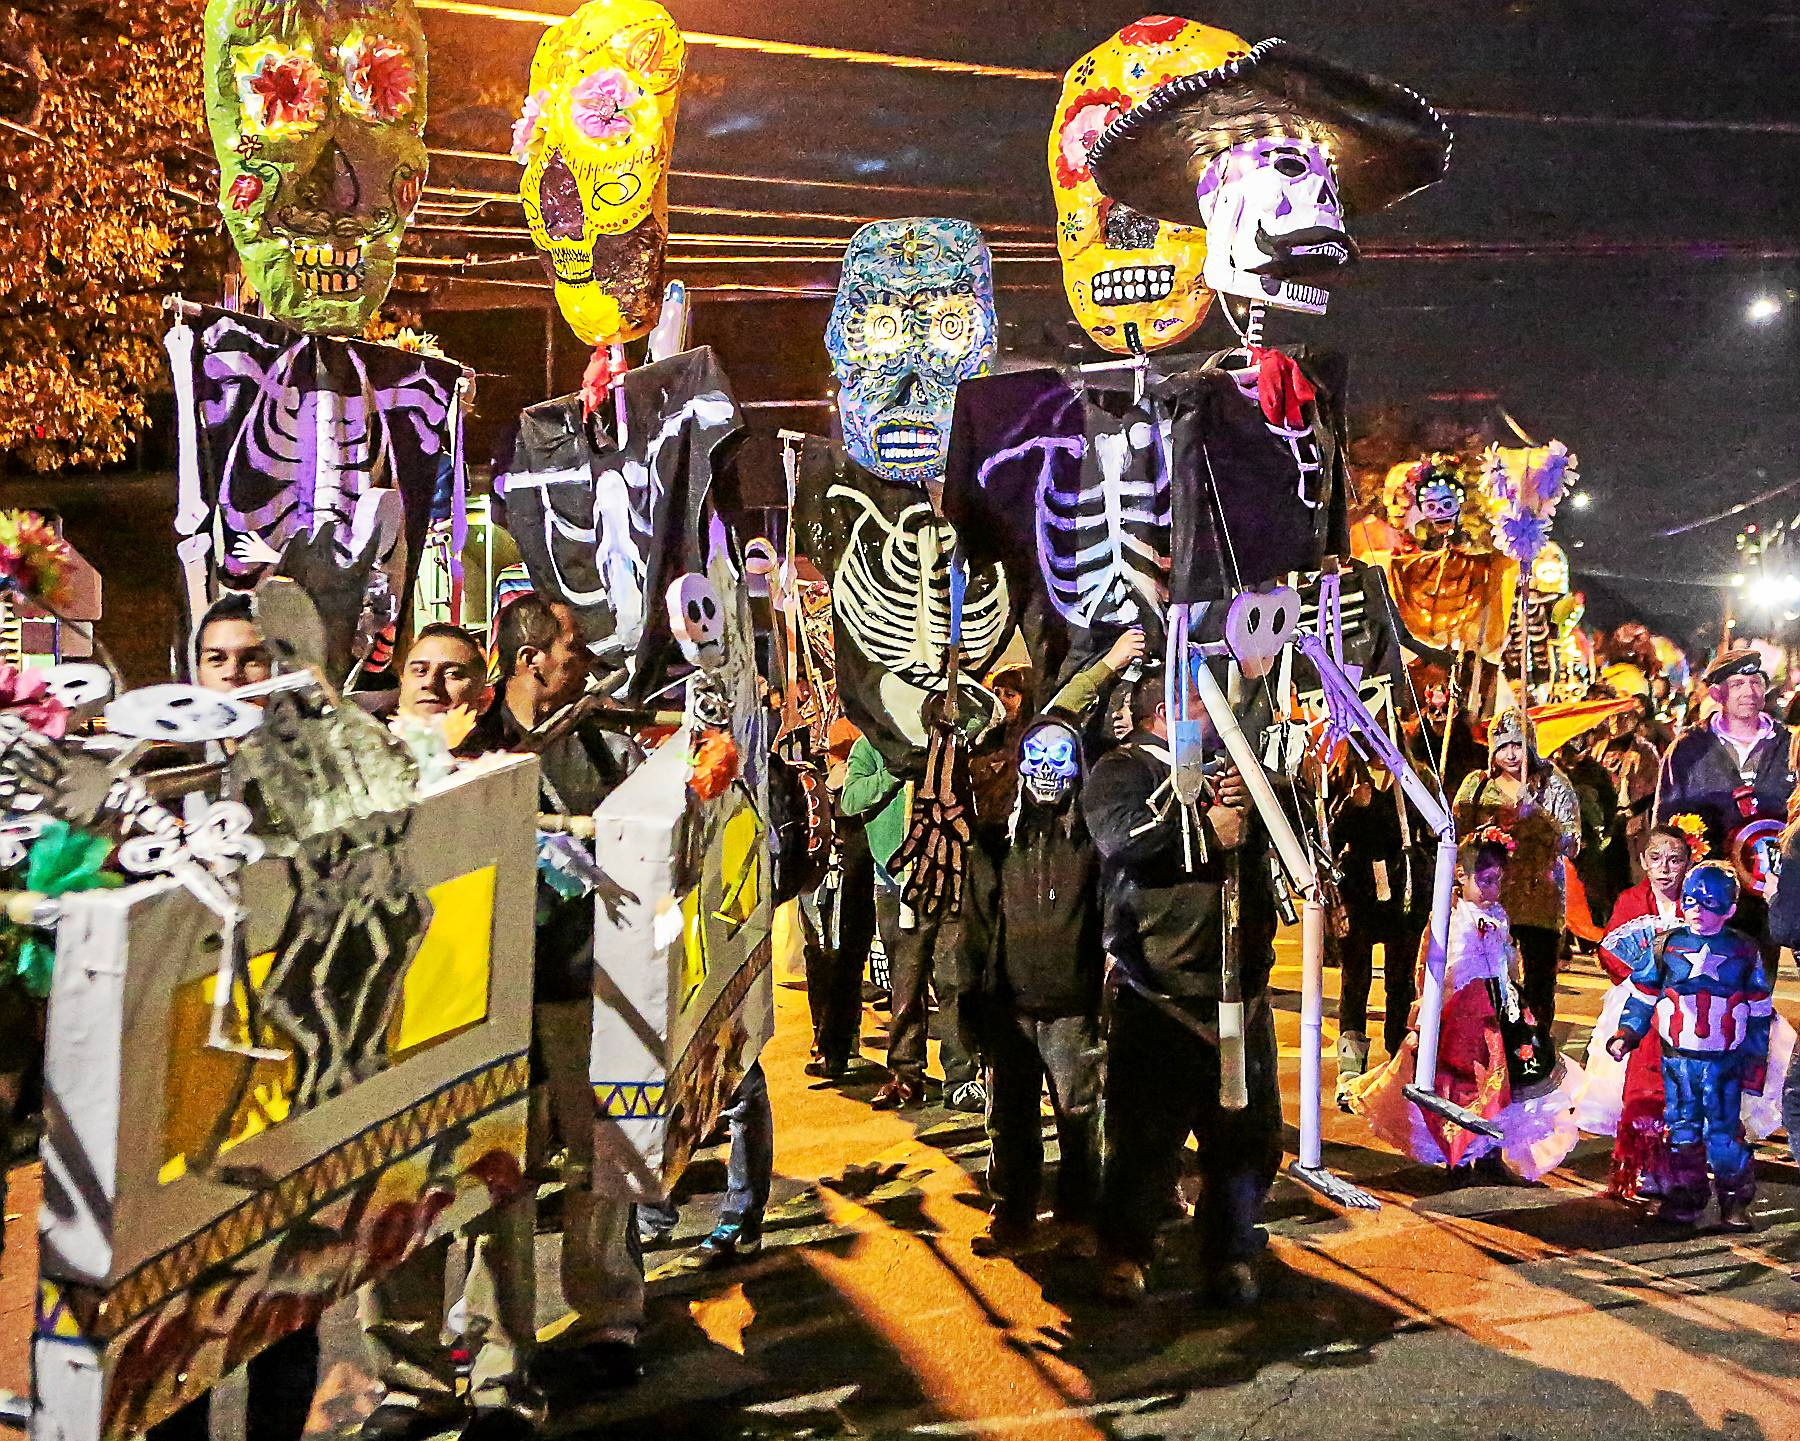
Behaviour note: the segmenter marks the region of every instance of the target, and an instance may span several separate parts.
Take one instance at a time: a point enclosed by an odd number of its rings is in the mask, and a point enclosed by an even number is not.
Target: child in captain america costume
[[[1692,1226],[1706,1210],[1709,1164],[1724,1230],[1751,1230],[1748,1209],[1755,1192],[1752,1162],[1740,1115],[1743,1093],[1759,1094],[1765,1084],[1772,1010],[1770,987],[1758,947],[1747,937],[1726,927],[1738,904],[1738,882],[1730,867],[1710,861],[1692,869],[1682,885],[1680,904],[1682,925],[1658,939],[1648,927],[1629,937],[1625,927],[1608,938],[1609,947],[1631,968],[1631,991],[1607,1052],[1620,1061],[1645,1038],[1654,1022],[1664,1046],[1665,1115],[1670,1156],[1669,1179],[1659,1217]]]

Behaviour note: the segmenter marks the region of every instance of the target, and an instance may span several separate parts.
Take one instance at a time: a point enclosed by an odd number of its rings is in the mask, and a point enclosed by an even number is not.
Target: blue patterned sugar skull
[[[1059,721],[1045,720],[1037,723],[1025,733],[1020,744],[1019,769],[1026,792],[1033,801],[1042,806],[1058,807],[1067,797],[1080,771],[1080,739],[1072,728]]]
[[[919,484],[940,477],[945,466],[955,390],[960,381],[984,373],[994,352],[996,330],[990,253],[977,228],[969,222],[942,218],[889,219],[865,225],[852,235],[825,340],[840,388],[838,406],[846,449],[855,461],[884,479]]]

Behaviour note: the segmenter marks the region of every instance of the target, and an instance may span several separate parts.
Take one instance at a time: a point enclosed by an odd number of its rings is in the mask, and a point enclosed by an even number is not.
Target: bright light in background
[[[1746,579],[1742,573],[1733,573],[1728,580],[1728,584],[1733,588],[1741,588],[1744,586]]]
[[[1746,319],[1752,324],[1765,324],[1771,322],[1782,313],[1783,307],[1781,300],[1775,296],[1766,294],[1755,297],[1746,308]]]
[[[1569,501],[1575,510],[1588,510],[1592,504],[1592,497],[1587,491],[1576,491]]]
[[[1757,576],[1749,582],[1747,590],[1749,601],[1758,608],[1774,609],[1800,600],[1800,577],[1766,573]]]

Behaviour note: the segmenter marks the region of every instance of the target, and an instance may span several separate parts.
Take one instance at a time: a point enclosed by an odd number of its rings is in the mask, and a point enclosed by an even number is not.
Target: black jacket
[[[1022,801],[1018,825],[1010,841],[993,852],[983,849],[982,865],[971,865],[964,924],[964,950],[967,972],[980,990],[1000,998],[1010,1009],[1037,1017],[1097,1015],[1105,957],[1100,889],[1100,860],[1076,799],[1066,811],[1052,813],[1026,799]]]
[[[1169,777],[1166,753],[1158,739],[1140,731],[1096,763],[1083,794],[1084,815],[1104,864],[1106,945],[1135,987],[1175,1000],[1204,1024],[1216,1021],[1223,954],[1221,901],[1225,848],[1203,820],[1207,857],[1190,871],[1184,865],[1179,807],[1170,802],[1165,819],[1152,823],[1149,798]],[[1276,917],[1264,831],[1253,813],[1240,848],[1239,933],[1242,992],[1246,1001],[1262,993],[1272,967]]]
[[[1683,733],[1664,756],[1656,797],[1656,819],[1661,824],[1677,813],[1695,813],[1706,823],[1708,840],[1717,854],[1746,818],[1735,794],[1747,784],[1734,753],[1707,723]],[[1791,732],[1779,725],[1752,750],[1748,763],[1751,815],[1783,818],[1796,780],[1790,762]]]
[[[567,901],[540,876],[537,886],[534,995],[538,1002],[582,1001],[593,993],[595,899],[591,895]],[[590,816],[603,798],[627,776],[630,746],[621,736],[579,725],[538,753],[540,766],[540,811]],[[498,696],[458,748],[459,755],[522,750],[526,734]]]

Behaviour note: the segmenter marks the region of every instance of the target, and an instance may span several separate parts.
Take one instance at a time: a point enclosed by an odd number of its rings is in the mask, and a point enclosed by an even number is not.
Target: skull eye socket
[[[972,302],[967,297],[950,297],[940,302],[933,313],[930,336],[933,346],[954,358],[960,358],[968,352],[975,342],[976,328]]]
[[[324,73],[309,53],[267,39],[239,52],[233,64],[242,111],[241,129],[249,135],[283,136],[297,134],[316,127],[325,114],[326,83]]]
[[[860,329],[862,344],[865,349],[878,355],[892,354],[904,347],[906,340],[906,323],[900,307],[889,304],[870,305],[864,312]]]
[[[1296,179],[1308,173],[1306,162],[1299,156],[1291,152],[1282,152],[1273,159],[1272,166],[1280,174],[1290,179]]]
[[[405,46],[385,36],[368,36],[357,34],[338,49],[342,76],[342,94],[346,108],[362,119],[389,124],[411,111],[417,98],[418,82],[413,60]]]

